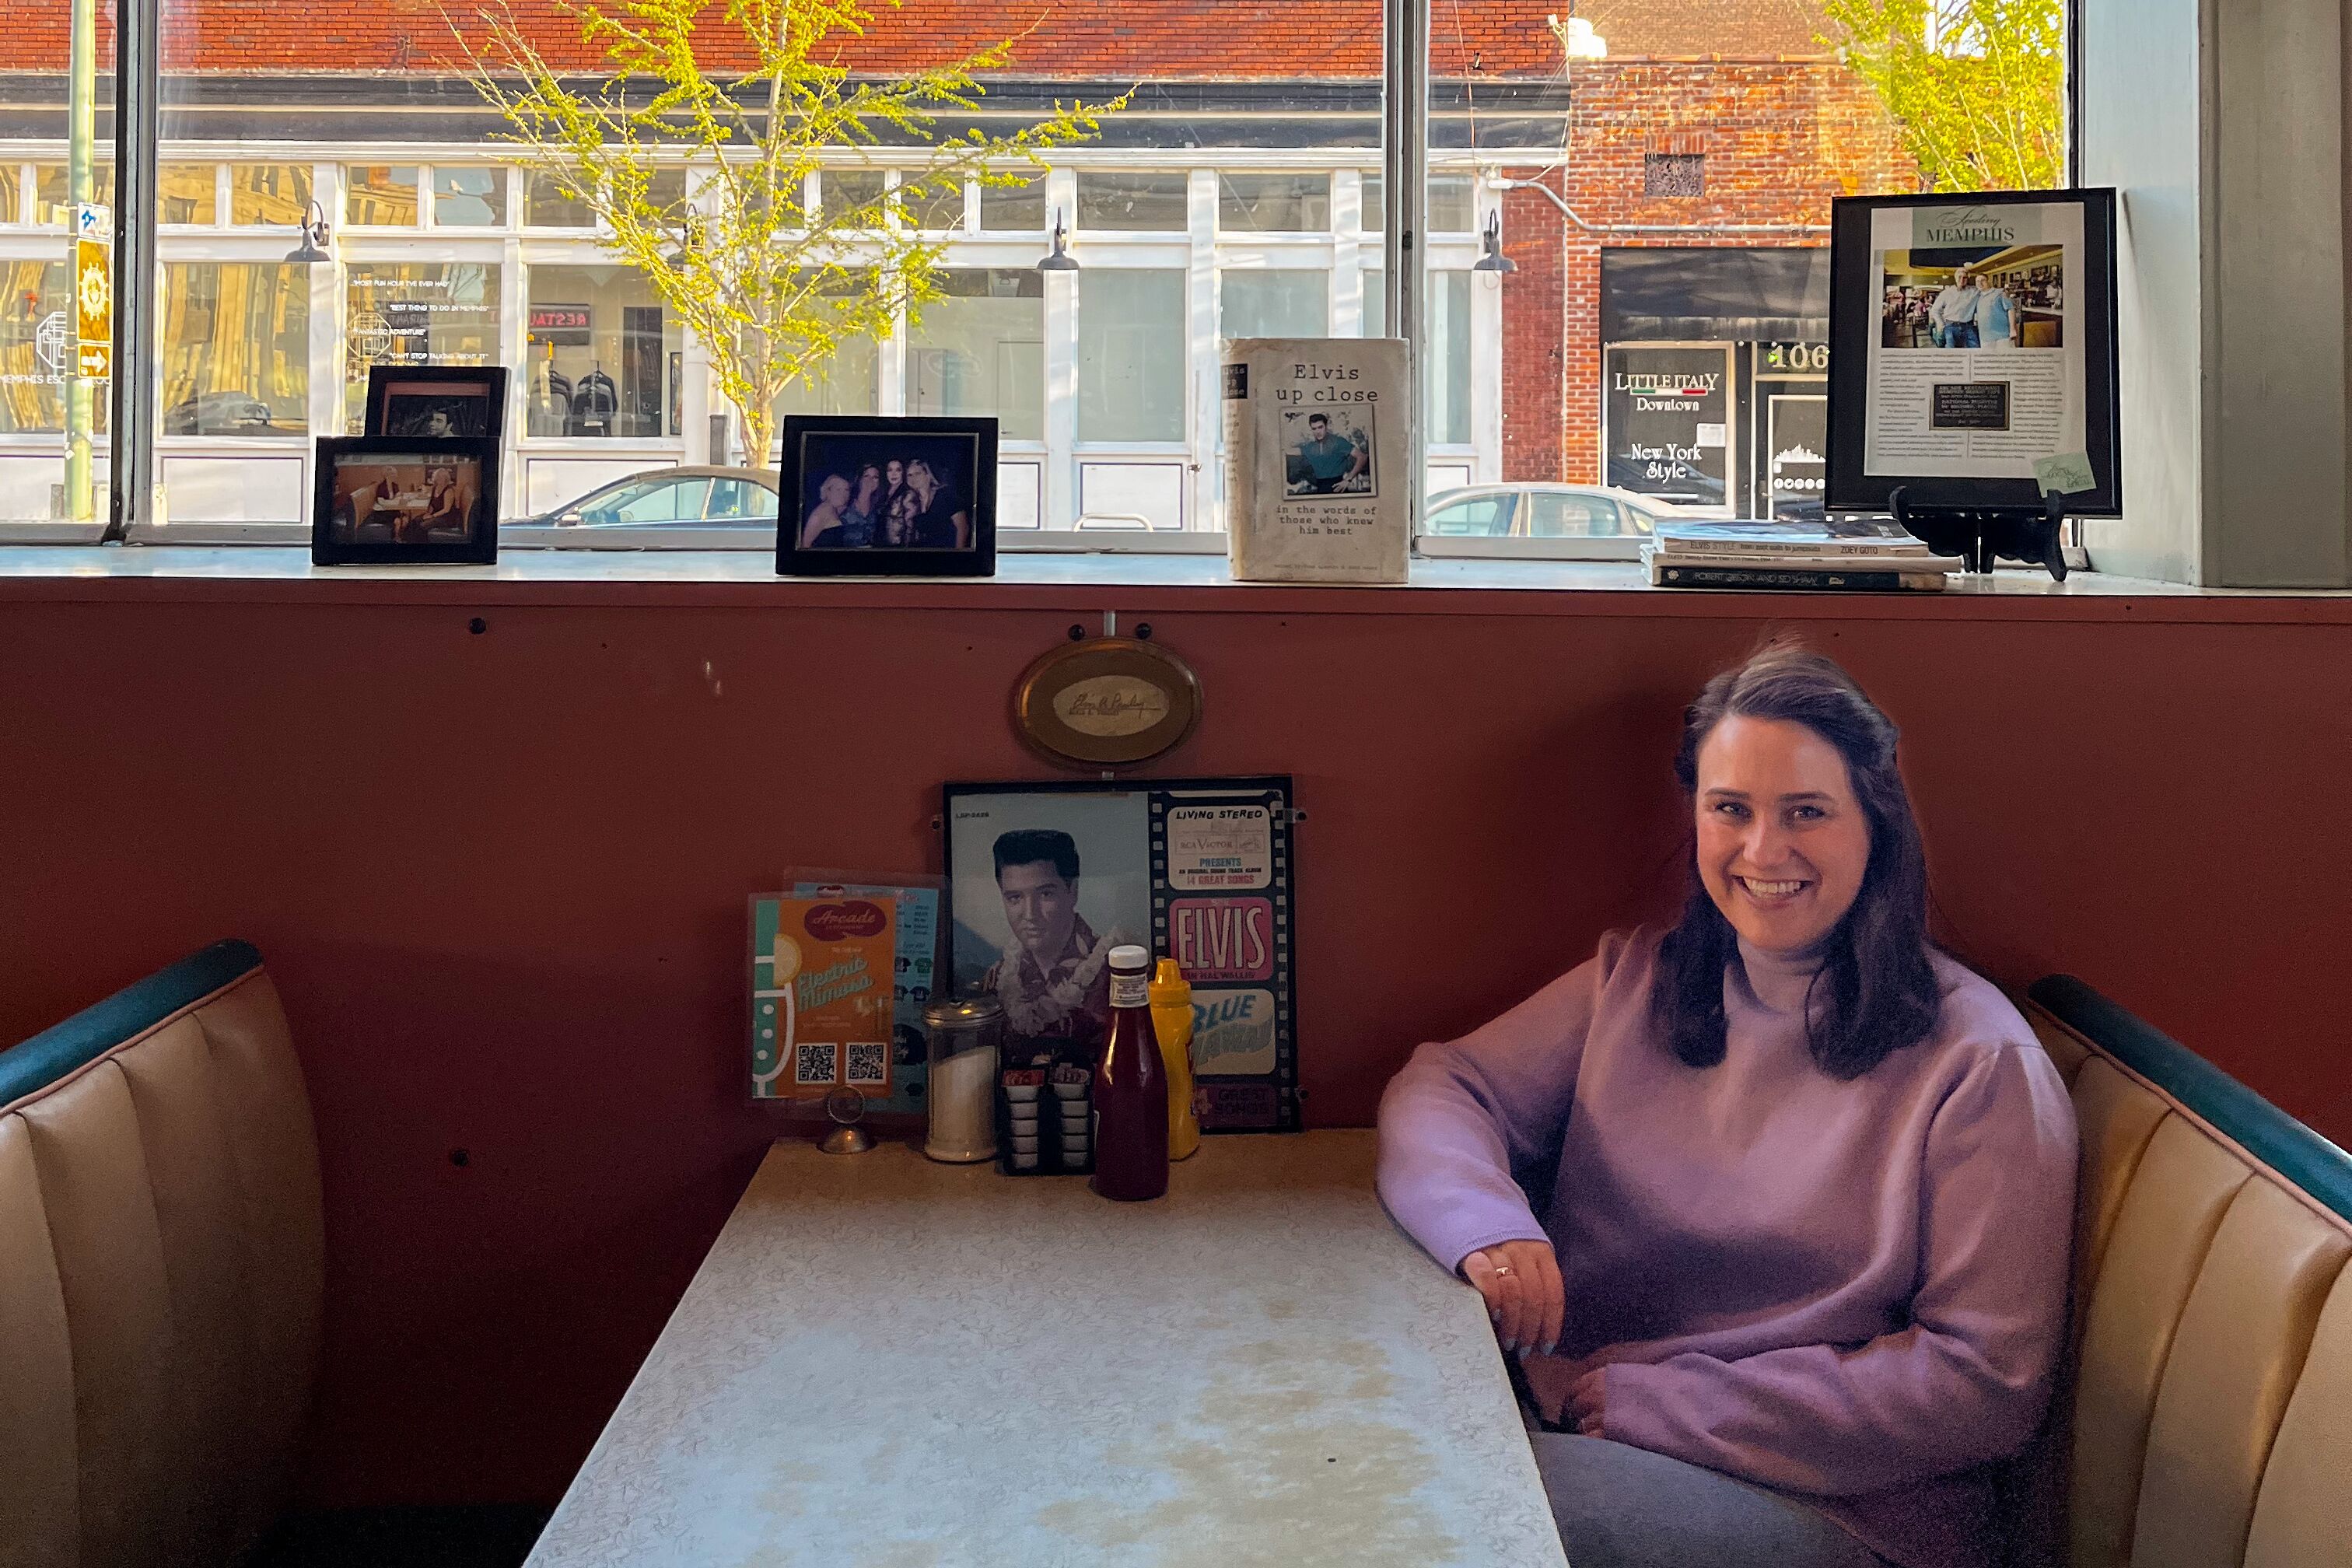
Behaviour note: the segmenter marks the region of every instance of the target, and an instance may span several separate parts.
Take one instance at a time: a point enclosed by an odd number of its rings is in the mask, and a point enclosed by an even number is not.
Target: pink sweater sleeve
[[[1908,1326],[1862,1344],[1787,1347],[1729,1362],[1689,1352],[1653,1364],[1612,1363],[1603,1373],[1603,1426],[1608,1436],[1778,1488],[1838,1497],[1911,1483],[2012,1454],[2029,1438],[2044,1411],[2064,1324],[2077,1152],[2071,1105],[2057,1070],[2039,1049],[2010,1044],[1984,1056],[1955,1086],[1930,1123],[1923,1171],[1920,1281]]]
[[[1620,939],[1611,937],[1598,954],[1506,1014],[1457,1041],[1423,1045],[1388,1086],[1379,1110],[1378,1189],[1391,1215],[1445,1268],[1455,1270],[1467,1254],[1506,1240],[1549,1238],[1513,1173],[1557,1145],[1569,1113],[1587,1030]]]

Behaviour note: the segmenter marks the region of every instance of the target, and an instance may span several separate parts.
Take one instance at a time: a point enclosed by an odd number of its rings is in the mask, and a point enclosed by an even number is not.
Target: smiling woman
[[[1692,895],[1674,929],[1609,935],[1597,956],[1463,1040],[1423,1047],[1390,1086],[1381,1109],[1381,1193],[1404,1228],[1485,1296],[1505,1348],[1521,1358],[1536,1450],[1570,1559],[1583,1568],[1791,1562],[1819,1568],[1978,1568],[1997,1559],[2004,1530],[1985,1467],[2019,1450],[2042,1418],[2063,1330],[2077,1141],[2063,1081],[2000,992],[1927,944],[1924,853],[1896,764],[1896,728],[1834,662],[1779,644],[1712,679],[1687,712],[1675,767],[1693,810]]]

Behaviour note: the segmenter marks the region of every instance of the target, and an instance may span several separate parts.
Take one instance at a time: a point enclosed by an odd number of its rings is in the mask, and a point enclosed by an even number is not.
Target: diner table
[[[1394,1226],[1373,1194],[1373,1132],[1212,1136],[1152,1203],[1113,1204],[1078,1177],[1008,1177],[989,1165],[936,1164],[902,1144],[831,1156],[799,1140],[772,1146],[538,1542],[528,1568],[824,1564],[850,1568],[1149,1564],[1155,1568],[1298,1568],[1309,1564],[1502,1564],[1562,1568],[1563,1555],[1484,1304]]]

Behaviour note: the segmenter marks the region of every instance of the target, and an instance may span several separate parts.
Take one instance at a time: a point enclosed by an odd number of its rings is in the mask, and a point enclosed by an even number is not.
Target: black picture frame
[[[1197,1015],[1208,1026],[1193,1041],[1194,1077],[1207,1104],[1202,1121],[1204,1133],[1295,1132],[1302,1129],[1297,1054],[1296,780],[1286,773],[1095,780],[953,781],[942,785],[940,816],[947,961],[935,995],[974,994],[974,976],[1004,955],[983,910],[997,900],[986,891],[976,902],[959,877],[991,879],[995,842],[1007,828],[1059,828],[1072,838],[1081,858],[1077,914],[1090,922],[1101,917],[1099,901],[1090,913],[1086,878],[1108,875],[1128,884],[1114,899],[1134,925],[1128,937],[1186,965]],[[1229,944],[1231,969],[1202,968],[1189,934],[1191,916],[1221,913],[1231,922],[1255,916],[1251,937]],[[1244,816],[1252,813],[1264,828],[1255,845],[1231,858],[1207,858],[1197,836]],[[1066,1057],[1088,1061],[1100,1041],[1088,1034],[1071,1040]],[[1030,1047],[1009,1024],[1003,1048],[1008,1064]],[[1118,841],[1108,872],[1099,857],[1113,831],[1140,836]],[[1036,803],[1011,821],[998,813],[1015,801]]]
[[[402,364],[371,364],[363,423],[364,435],[411,438],[441,438],[422,427],[421,419],[434,411],[445,414],[450,426],[447,435],[502,442],[509,372],[500,365]]]
[[[499,444],[488,438],[362,436],[320,438],[315,445],[311,557],[314,564],[488,564],[496,562],[499,486]],[[381,507],[370,500],[369,519],[354,515],[363,486],[415,479],[415,484],[396,493],[422,490],[427,507],[434,502],[433,469],[448,467],[460,499],[465,499],[470,521],[464,538],[447,538],[448,530],[419,526],[417,533],[444,535],[400,540],[401,521],[385,514],[422,510],[416,506]],[[394,479],[362,477],[356,487],[342,483],[351,470],[370,468],[394,469]],[[423,471],[403,479],[397,471],[410,467]]]
[[[1872,291],[1872,228],[1874,214],[1894,208],[2074,205],[2082,213],[2084,244],[2079,279],[2071,261],[2062,285],[2078,301],[2084,339],[2085,452],[2095,481],[2092,489],[2061,497],[2064,514],[2089,517],[2119,517],[2122,506],[2116,252],[2116,192],[2108,187],[2035,192],[1954,193],[1838,198],[1832,202],[1830,395],[1826,506],[1831,512],[1888,512],[1898,488],[1911,509],[2021,513],[2043,511],[2045,498],[2034,479],[1867,475],[1869,357],[1885,319],[1885,303]]]
[[[996,418],[796,415],[785,418],[778,460],[780,503],[776,570],[782,576],[992,576],[995,571],[998,430]],[[961,547],[880,542],[878,530],[887,525],[877,518],[868,542],[826,545],[802,542],[830,478],[842,478],[849,486],[843,501],[855,501],[863,468],[884,468],[894,457],[901,465],[950,468],[953,475],[941,475],[933,500],[942,493],[962,500],[969,542]],[[888,507],[908,485],[903,476],[896,489],[878,477],[872,507]],[[900,527],[952,528],[952,514],[901,521]]]

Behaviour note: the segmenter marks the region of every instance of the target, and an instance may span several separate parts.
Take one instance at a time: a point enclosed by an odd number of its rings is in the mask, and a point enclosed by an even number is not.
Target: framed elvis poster
[[[1007,1060],[1024,1054],[1092,1062],[1108,1031],[1108,949],[1132,942],[1179,962],[1192,985],[1195,1024],[1192,1053],[1204,1131],[1298,1130],[1291,910],[1293,785],[1286,775],[1100,783],[949,784],[942,814],[950,901],[949,979],[957,995],[992,994],[1006,1008]]]
[[[2114,517],[2121,513],[2114,191],[2074,190],[1842,198],[1833,203],[1827,509],[1886,512],[1899,489],[1910,508],[2039,511],[2053,496],[2074,516]]]

